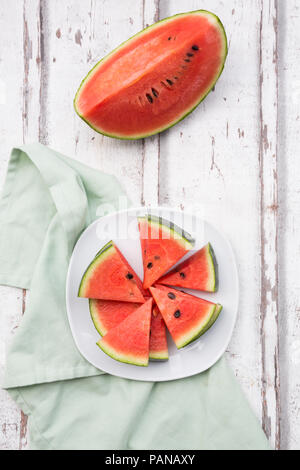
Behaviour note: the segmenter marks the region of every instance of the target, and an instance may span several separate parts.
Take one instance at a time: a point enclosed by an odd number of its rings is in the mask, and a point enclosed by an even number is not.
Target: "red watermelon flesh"
[[[139,226],[141,247],[143,260],[144,277],[143,286],[146,290],[191,249],[194,242],[187,233],[170,222],[158,217],[150,216],[138,217]]]
[[[74,102],[75,110],[81,118],[97,131],[111,137],[126,138],[140,138],[157,133],[173,125],[192,111],[205,97],[213,87],[222,72],[227,54],[227,45],[226,34],[220,20],[210,12],[199,10],[173,16],[156,23],[128,40],[103,59],[94,67],[83,81],[76,95]]]
[[[91,317],[96,328],[100,335],[103,336],[107,334],[107,332],[119,324],[139,307],[142,304],[135,303],[106,300],[94,299],[89,299],[89,305]]]
[[[218,268],[214,252],[212,247],[209,242],[208,244],[194,254],[178,265],[172,270],[156,282],[159,284],[169,285],[173,286],[193,289],[210,292],[216,292],[218,285]]]
[[[167,360],[169,356],[168,355],[168,349],[166,331],[166,327],[163,319],[157,307],[155,305],[152,312],[150,335],[150,339],[149,358],[153,360]]]
[[[113,328],[101,339],[96,344],[109,356],[118,361],[139,366],[147,366],[149,359],[149,350],[150,328],[152,308],[152,299],[149,299],[141,306],[126,318],[118,325]]]
[[[144,303],[143,288],[140,280],[112,240],[100,250],[83,275],[79,289],[78,296],[87,298],[124,301],[131,302]]]
[[[150,290],[177,348],[181,348],[185,346],[201,335],[202,331],[207,328],[210,323],[216,308],[216,304],[165,286],[156,286],[156,288],[150,288]]]

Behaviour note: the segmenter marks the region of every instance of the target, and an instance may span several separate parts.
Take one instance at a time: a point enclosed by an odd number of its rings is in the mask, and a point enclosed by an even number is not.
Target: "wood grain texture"
[[[260,268],[260,245],[259,222],[260,205],[259,172],[259,93],[260,1],[249,2],[233,1],[228,9],[228,2],[210,1],[201,1],[201,7],[215,12],[222,19],[228,35],[229,52],[225,69],[215,89],[197,109],[189,117],[167,132],[161,135],[161,201],[168,205],[197,210],[200,215],[216,226],[227,235],[234,248],[238,263],[241,290],[238,321],[227,354],[231,364],[258,418],[262,416],[261,383],[260,294],[259,288]],[[165,7],[161,12],[162,17],[176,13],[179,4],[174,0],[164,3]],[[187,1],[184,6],[187,11],[199,7],[198,1]]]
[[[279,194],[278,198],[279,212],[278,240],[279,252],[279,332],[280,348],[279,352],[281,401],[281,448],[286,449],[299,450],[300,446],[300,310],[299,269],[300,239],[299,232],[300,210],[300,176],[299,153],[300,129],[300,27],[300,8],[299,1],[291,0],[286,7],[286,2],[279,2],[278,16],[281,23],[278,40],[279,98],[279,129],[278,186]]]
[[[264,431],[274,447],[278,449],[280,445],[280,386],[278,316],[278,177],[277,164],[278,142],[278,2],[274,0],[261,2],[260,41],[260,92],[259,96],[260,116],[260,151],[259,155],[260,173],[260,210],[261,254],[261,303],[260,307],[261,317],[262,369],[262,422]]]
[[[300,163],[297,152],[300,133],[300,33],[299,28],[300,8],[298,0],[289,0],[289,4],[275,0],[184,0],[84,0],[2,0],[0,14],[0,106],[5,119],[0,121],[0,187],[3,185],[10,148],[19,143],[38,140],[93,167],[113,174],[120,180],[134,204],[147,206],[160,204],[195,211],[224,232],[232,243],[238,262],[241,290],[238,322],[226,355],[273,447],[285,449],[300,449],[300,341],[299,264],[296,259],[300,252],[299,191]],[[98,135],[77,117],[73,109],[73,98],[82,78],[98,60],[127,38],[157,20],[176,13],[200,8],[211,10],[221,18],[228,33],[229,51],[226,67],[215,89],[191,116],[161,135],[135,142],[125,142]],[[21,414],[5,392],[0,391],[0,449],[27,449],[29,440],[26,417]],[[0,286],[0,376],[4,369],[5,349],[21,319],[26,297],[20,290]]]

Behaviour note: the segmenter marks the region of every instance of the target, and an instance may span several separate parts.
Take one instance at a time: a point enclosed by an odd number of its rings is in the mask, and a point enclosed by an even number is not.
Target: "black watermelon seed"
[[[152,88],[151,90],[153,94],[154,97],[158,97],[159,93],[156,89]]]
[[[173,79],[178,80],[178,77],[176,76],[173,77],[175,78]]]
[[[184,61],[189,63],[190,61],[190,59],[184,59]]]
[[[160,258],[160,256],[156,255],[154,257],[155,260],[159,260]]]
[[[174,316],[175,318],[179,318],[181,314],[180,310],[176,310],[178,311],[175,311]]]
[[[150,269],[153,267],[153,263],[151,262],[150,261],[147,265],[147,268]]]
[[[169,298],[173,300],[176,298],[175,294],[171,292],[169,292],[168,295]]]
[[[147,93],[146,96],[149,102],[152,103],[153,103],[153,99],[151,95]]]
[[[172,38],[170,37],[168,37],[169,42]]]
[[[173,83],[170,79],[166,79],[167,83],[172,86],[173,84]]]
[[[134,277],[133,274],[129,273],[126,275],[126,278],[130,280]]]
[[[199,49],[200,48],[196,45],[193,45],[192,48],[194,51],[198,51]]]
[[[186,276],[184,272],[180,272],[180,276],[181,278],[185,278]]]
[[[193,57],[195,55],[192,53],[188,52],[186,55],[189,57]]]

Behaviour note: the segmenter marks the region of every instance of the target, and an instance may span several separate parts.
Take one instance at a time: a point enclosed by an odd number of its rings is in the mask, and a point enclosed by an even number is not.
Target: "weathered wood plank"
[[[279,65],[279,157],[278,161],[279,187],[279,289],[279,297],[280,365],[281,387],[281,449],[299,450],[300,446],[300,307],[299,280],[300,228],[300,193],[299,189],[300,173],[299,148],[300,134],[300,40],[300,6],[298,0],[292,0],[288,2],[279,2]]]
[[[226,234],[233,246],[237,257],[240,279],[240,304],[238,320],[228,353],[229,360],[258,417],[261,418],[261,356],[260,333],[260,296],[259,287],[260,257],[259,210],[260,206],[259,165],[259,112],[258,79],[259,75],[260,1],[245,2],[239,1],[225,2],[208,0],[201,2],[201,8],[215,12],[223,21],[228,34],[229,52],[225,69],[215,89],[192,115],[160,137],[161,157],[160,186],[161,200],[163,204],[194,210]],[[161,3],[161,18],[183,10],[191,10],[199,8],[199,1],[185,1],[184,6],[176,0]]]
[[[280,394],[278,316],[278,180],[277,173],[278,129],[278,57],[277,40],[278,6],[276,0],[262,1],[261,8],[260,37],[260,151],[259,159],[260,169],[260,191],[261,197],[260,206],[261,254],[261,304],[260,308],[261,318],[262,368],[262,422],[264,430],[273,446],[278,449],[280,445]]]

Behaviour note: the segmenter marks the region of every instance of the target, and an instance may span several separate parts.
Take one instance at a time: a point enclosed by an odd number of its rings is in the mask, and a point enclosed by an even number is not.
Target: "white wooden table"
[[[115,174],[135,204],[158,204],[197,210],[207,219],[227,234],[234,248],[239,266],[241,289],[239,317],[227,356],[236,375],[273,446],[282,449],[300,449],[300,294],[299,290],[300,220],[300,158],[298,148],[300,137],[300,0],[136,0],[0,0],[0,188],[3,184],[11,146],[25,142],[40,141],[91,166]],[[222,19],[228,33],[229,54],[225,70],[215,90],[191,116],[164,134],[143,141],[127,142],[110,139],[95,133],[74,114],[72,100],[82,78],[98,60],[125,39],[157,20],[176,13],[200,8],[212,10]],[[3,375],[6,347],[16,331],[25,308],[26,293],[14,288],[0,287],[0,374]],[[0,449],[27,449],[29,442],[26,419],[5,392],[0,391]]]

